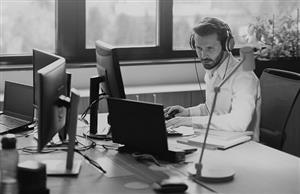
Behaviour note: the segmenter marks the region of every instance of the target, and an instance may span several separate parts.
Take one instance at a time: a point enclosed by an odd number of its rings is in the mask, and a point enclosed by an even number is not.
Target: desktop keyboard
[[[184,134],[178,132],[170,127],[168,128],[167,129],[167,136],[169,137],[173,137],[176,136],[174,137],[181,136]]]

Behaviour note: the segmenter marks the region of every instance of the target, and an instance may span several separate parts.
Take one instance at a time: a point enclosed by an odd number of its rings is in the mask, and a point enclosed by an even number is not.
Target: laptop
[[[179,162],[185,160],[185,154],[198,150],[194,147],[177,143],[168,143],[167,133],[163,108],[163,105],[144,102],[139,102],[125,99],[113,98],[108,98],[107,102],[109,111],[108,122],[110,124],[111,128],[112,141],[117,143],[125,145],[119,149],[119,151],[132,152],[137,152],[151,154],[162,160],[173,162]]]
[[[7,81],[5,81],[4,96],[4,100],[3,111],[0,115],[0,134],[11,133],[20,132],[18,131],[26,130],[28,125],[32,123],[34,114],[33,103],[33,87],[31,86],[21,84]]]

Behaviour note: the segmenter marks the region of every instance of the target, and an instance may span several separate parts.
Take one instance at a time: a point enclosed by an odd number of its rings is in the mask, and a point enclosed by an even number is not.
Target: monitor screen
[[[32,107],[33,101],[33,87],[31,86],[26,85],[18,83],[7,81],[5,81],[4,100],[4,104],[3,111],[8,115],[19,118],[24,120],[31,121],[33,120],[33,105]],[[20,99],[20,95],[22,96]]]
[[[38,80],[37,82],[38,76],[37,71],[42,68],[50,64],[59,59],[62,59],[62,57],[52,54],[48,52],[36,49],[33,49],[33,78],[34,96],[34,105],[36,108],[38,97],[38,85],[37,87],[38,82]]]
[[[105,93],[111,97],[120,98],[126,99],[124,88],[123,82],[121,74],[119,62],[117,54],[117,49],[108,44],[101,41],[96,41],[96,51],[97,65],[97,69],[99,76],[104,76],[105,79],[105,83],[101,83],[101,90]]]
[[[65,127],[66,121],[67,108],[63,106],[58,106],[59,98],[62,95],[66,96],[67,92],[66,72],[65,59],[59,59],[43,68],[37,71],[38,79],[38,83],[39,83],[37,88],[38,92],[38,105],[37,103],[38,111],[38,150],[41,151],[46,144],[51,140],[53,136],[63,128]]]

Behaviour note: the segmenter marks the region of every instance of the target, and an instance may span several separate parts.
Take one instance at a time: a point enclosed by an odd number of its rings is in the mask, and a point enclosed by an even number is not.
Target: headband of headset
[[[233,50],[235,42],[234,41],[234,37],[233,39],[232,33],[228,25],[222,21],[216,18],[206,17],[197,25],[193,28],[194,33],[190,36],[190,46],[192,49],[196,49],[195,44],[194,36],[197,34],[200,36],[201,36],[200,31],[206,28],[210,28],[211,29],[216,33],[217,33],[219,38],[221,42],[222,49],[225,51],[231,52]]]

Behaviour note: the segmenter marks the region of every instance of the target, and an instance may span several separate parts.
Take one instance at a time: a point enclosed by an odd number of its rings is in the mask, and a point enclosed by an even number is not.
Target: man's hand
[[[173,115],[176,116],[189,116],[189,111],[188,109],[178,105],[174,106],[170,106],[164,109],[164,116],[167,117],[168,117],[168,115],[175,111],[177,111],[177,114]]]
[[[166,122],[166,127],[176,128],[180,126],[187,126],[191,127],[192,125],[192,117],[175,117],[167,121]]]

